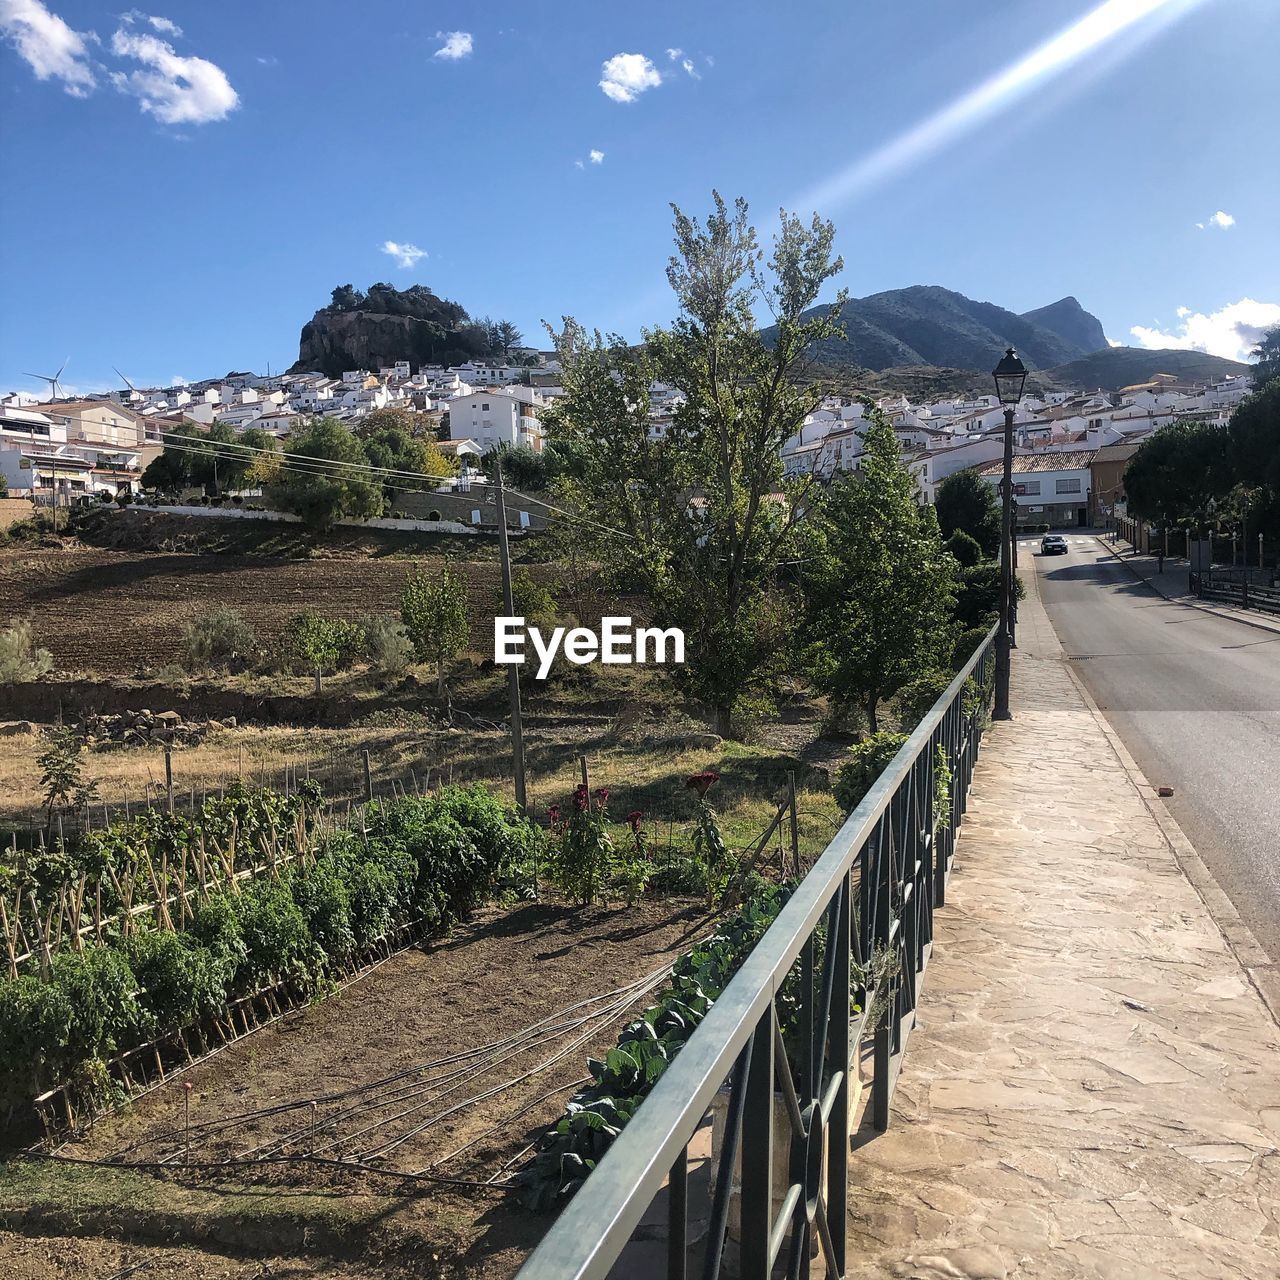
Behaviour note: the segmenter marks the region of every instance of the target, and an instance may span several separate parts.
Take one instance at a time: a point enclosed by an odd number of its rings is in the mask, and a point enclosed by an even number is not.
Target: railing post
[[[874,841],[874,857],[872,863],[873,928],[867,962],[873,970],[879,956],[887,950],[890,938],[891,890],[890,852],[892,843],[892,828],[890,815],[887,810],[879,822]],[[896,1002],[892,993],[892,979],[883,976],[876,985],[876,1002],[881,1005],[881,1014],[873,1033],[873,1062],[872,1107],[875,1128],[880,1131],[887,1129],[889,1121],[889,1079],[891,1050],[890,1031]]]
[[[774,1011],[771,1004],[758,1023],[754,1033],[746,1092],[743,1127],[740,1255],[740,1280],[769,1280],[771,1268],[770,1243],[773,1215],[772,1200],[774,1086]]]
[[[827,1121],[827,1216],[836,1256],[831,1260],[838,1275],[846,1275],[846,1259],[850,1100],[853,1059],[856,1047],[851,1044],[851,927],[852,871],[846,873],[840,892],[841,900],[835,937],[828,940],[828,946],[835,946],[834,990],[837,996],[833,1002],[828,1043],[829,1066],[832,1077],[843,1075]]]

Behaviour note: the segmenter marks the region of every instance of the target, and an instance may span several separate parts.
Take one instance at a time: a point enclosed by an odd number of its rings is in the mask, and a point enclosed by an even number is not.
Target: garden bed
[[[395,957],[327,1002],[293,1013],[198,1065],[120,1114],[108,1117],[65,1154],[106,1160],[131,1147],[140,1156],[162,1152],[182,1114],[184,1080],[192,1084],[193,1123],[276,1106],[384,1077],[419,1062],[463,1053],[590,996],[628,983],[663,967],[709,931],[701,906],[670,900],[614,909],[538,904],[486,908],[446,937]],[[0,1239],[0,1263],[30,1258],[29,1241],[65,1235],[155,1244],[156,1275],[227,1275],[229,1258],[263,1260],[301,1256],[296,1274],[312,1275],[314,1253],[342,1259],[329,1274],[345,1277],[409,1274],[413,1259],[426,1275],[511,1275],[548,1222],[518,1207],[510,1194],[398,1181],[340,1169],[288,1165],[237,1171],[232,1196],[226,1176],[193,1170],[155,1178],[128,1170],[106,1172],[95,1202],[83,1205],[86,1168],[42,1165],[33,1170],[12,1166],[0,1179],[0,1226],[20,1234]],[[480,1141],[442,1168],[450,1176],[482,1182],[514,1157],[559,1116],[588,1055],[601,1053],[615,1041],[622,1019],[541,1074],[466,1108],[398,1149],[388,1168],[420,1171],[479,1135]],[[279,1135],[291,1121],[264,1115],[245,1131],[225,1130],[192,1150],[192,1160],[218,1160]],[[287,1228],[266,1240],[257,1215],[297,1206],[305,1218],[319,1203],[349,1224],[344,1230]],[[502,1063],[494,1074],[506,1079],[527,1071],[548,1055],[535,1047]],[[113,1242],[101,1255],[125,1265],[138,1259]],[[78,1245],[59,1244],[44,1256],[89,1257]],[[245,1180],[274,1189],[270,1199],[255,1195]],[[269,1240],[312,1240],[308,1247],[272,1245]],[[245,1230],[237,1238],[231,1206],[241,1211]],[[139,1190],[154,1205],[144,1214]],[[483,1092],[483,1077],[467,1094]]]

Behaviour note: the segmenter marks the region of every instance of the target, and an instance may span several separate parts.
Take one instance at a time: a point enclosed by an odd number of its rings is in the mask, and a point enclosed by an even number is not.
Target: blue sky
[[[115,384],[113,365],[143,384],[286,366],[296,358],[299,328],[338,283],[424,283],[473,312],[513,319],[531,340],[563,313],[631,337],[673,311],[663,272],[670,245],[670,202],[703,213],[712,188],[747,197],[763,230],[780,205],[833,218],[851,294],[932,282],[1021,311],[1074,293],[1116,340],[1197,343],[1228,352],[1239,322],[1280,318],[1280,165],[1268,141],[1280,12],[1273,0],[1109,0],[1100,15],[1098,0],[863,0],[607,3],[274,0],[168,3],[129,13],[91,0],[0,0],[0,155],[8,188],[0,207],[0,260],[8,303],[0,317],[0,388],[38,389],[21,371],[52,371],[70,354],[65,383],[83,390]],[[423,251],[411,268],[387,244]]]

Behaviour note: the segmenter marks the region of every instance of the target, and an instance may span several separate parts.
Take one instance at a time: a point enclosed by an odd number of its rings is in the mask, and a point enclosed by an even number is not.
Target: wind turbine
[[[69,355],[54,375],[42,375],[27,373],[22,375],[48,383],[51,391],[51,399],[56,400],[61,398],[62,388],[60,382],[61,375],[69,362]]]
[[[113,370],[117,375],[126,385],[130,393],[129,397],[130,401],[141,398],[141,394],[136,386],[126,376],[113,366]]]

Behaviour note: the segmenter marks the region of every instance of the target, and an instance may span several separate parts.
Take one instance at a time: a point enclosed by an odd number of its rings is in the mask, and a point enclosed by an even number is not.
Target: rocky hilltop
[[[406,359],[413,365],[458,363],[487,355],[491,340],[483,323],[473,322],[460,304],[440,298],[426,286],[415,285],[403,292],[381,282],[363,293],[346,284],[334,290],[331,304],[318,310],[302,328],[297,361],[290,372],[320,371],[331,378],[356,368],[377,369]]]

